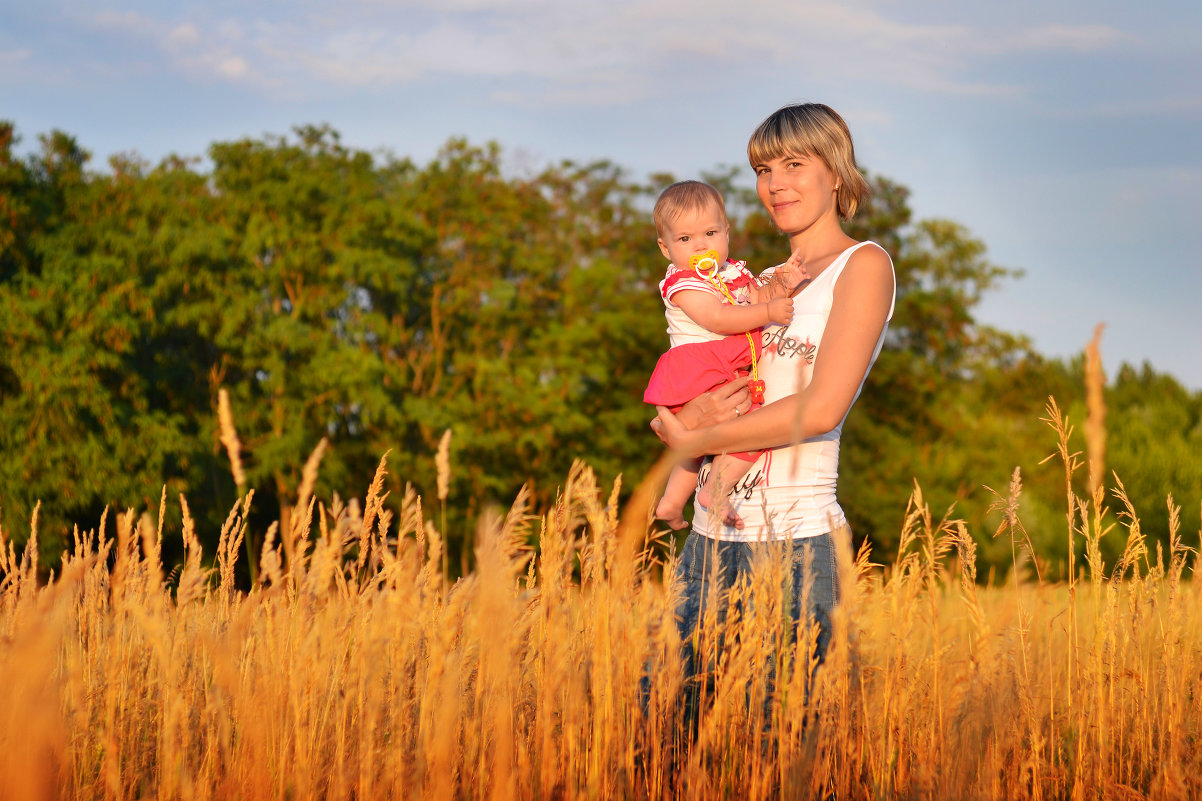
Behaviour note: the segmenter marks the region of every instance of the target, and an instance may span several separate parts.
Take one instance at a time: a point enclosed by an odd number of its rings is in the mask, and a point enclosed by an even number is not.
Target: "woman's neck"
[[[818,231],[812,229],[789,237],[790,250],[800,255],[801,265],[814,278],[833,262],[838,255],[857,242],[845,234],[839,226],[835,225],[833,229]]]

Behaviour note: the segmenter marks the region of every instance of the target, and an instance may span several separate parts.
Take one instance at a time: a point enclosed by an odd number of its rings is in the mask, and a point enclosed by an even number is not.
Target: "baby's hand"
[[[802,283],[811,278],[802,262],[800,249],[794,251],[789,258],[776,272],[783,276],[790,289],[796,288]]]
[[[793,315],[793,302],[792,298],[786,297],[772,299],[767,303],[770,322],[783,325],[787,325],[792,321]]]

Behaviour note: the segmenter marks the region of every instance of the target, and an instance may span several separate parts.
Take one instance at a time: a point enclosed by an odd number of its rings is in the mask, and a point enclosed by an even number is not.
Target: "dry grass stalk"
[[[1102,365],[1100,345],[1104,324],[1098,324],[1095,329],[1094,334],[1085,351],[1085,379],[1087,414],[1085,426],[1085,432],[1089,469],[1089,483],[1091,496],[1099,490],[1105,471],[1105,459],[1106,437],[1105,423],[1106,409],[1104,399],[1105,376]]]
[[[450,471],[450,461],[449,450],[452,433],[451,429],[446,429],[441,437],[436,454],[437,488],[437,497],[440,502],[445,502],[449,493]]]
[[[235,428],[227,390],[223,388],[218,391],[218,418],[221,443],[226,449],[235,483],[241,492],[246,486],[246,479],[241,459],[241,443]]]
[[[79,532],[58,576],[39,583],[32,549],[21,559],[0,534],[0,798],[131,799],[616,798],[952,798],[1197,797],[1202,791],[1202,589],[1176,525],[1165,558],[1153,562],[1120,482],[1114,523],[1074,497],[1071,536],[1095,543],[1113,525],[1128,543],[1116,567],[1070,588],[1018,570],[1029,541],[1021,524],[1017,473],[999,507],[1016,556],[1012,583],[983,587],[976,582],[976,539],[961,520],[934,517],[916,484],[894,560],[883,569],[841,532],[836,547],[842,600],[833,617],[834,641],[820,668],[812,656],[817,627],[789,625],[788,560],[761,554],[753,579],[707,605],[696,644],[707,668],[695,710],[683,707],[674,559],[662,564],[643,498],[618,515],[618,483],[602,488],[586,465],[575,464],[552,508],[535,517],[525,490],[506,515],[490,509],[476,529],[475,571],[450,586],[443,579],[444,536],[422,517],[420,497],[407,488],[394,517],[387,508],[382,463],[363,502],[307,501],[318,534],[286,554],[283,529],[264,532],[264,582],[238,592],[232,580],[252,498],[239,500],[223,528],[213,575],[204,565],[188,505],[180,498],[184,562],[175,591],[164,578],[158,525],[136,512],[117,515],[115,531]],[[1070,476],[1073,459],[1065,425],[1052,406]]]

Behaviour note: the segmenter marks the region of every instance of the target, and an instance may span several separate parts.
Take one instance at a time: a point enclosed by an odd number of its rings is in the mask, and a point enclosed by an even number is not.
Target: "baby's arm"
[[[733,305],[725,302],[717,296],[701,290],[682,290],[673,295],[672,300],[696,323],[717,334],[728,335],[746,332],[771,323],[787,324],[792,320],[793,300],[787,296],[747,305]]]

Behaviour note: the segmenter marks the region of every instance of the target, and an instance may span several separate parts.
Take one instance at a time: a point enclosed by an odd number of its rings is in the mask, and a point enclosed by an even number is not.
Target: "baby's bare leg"
[[[711,517],[718,517],[727,525],[742,529],[744,524],[730,505],[728,495],[732,487],[749,472],[753,462],[730,455],[725,454],[714,457],[709,475],[698,493],[698,502],[709,511]]]
[[[685,506],[696,488],[699,460],[689,460],[674,467],[669,476],[663,496],[657,506],[655,514],[658,519],[665,520],[672,529],[681,529],[687,526],[683,515]]]

